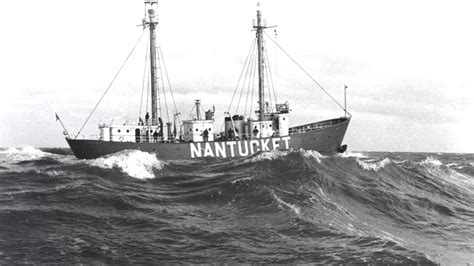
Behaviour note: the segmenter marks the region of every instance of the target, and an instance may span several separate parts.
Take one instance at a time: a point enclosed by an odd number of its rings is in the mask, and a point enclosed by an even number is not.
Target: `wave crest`
[[[44,157],[53,155],[50,153],[44,152],[40,150],[30,146],[26,146],[24,147],[11,147],[5,150],[0,151],[0,160],[4,161],[13,162],[23,161],[34,160]]]
[[[356,159],[356,160],[360,167],[361,167],[366,170],[372,170],[377,172],[378,171],[386,166],[386,165],[391,163],[392,162],[389,158],[385,158],[383,159],[378,161],[368,160],[362,160]]]
[[[165,164],[163,162],[158,160],[154,154],[141,151],[137,150],[128,150],[120,152],[114,154],[103,158],[99,158],[89,161],[90,164],[94,166],[106,169],[119,168],[123,172],[128,175],[140,179],[145,179],[154,178],[155,176],[153,172],[153,169],[161,170]]]
[[[346,151],[342,153],[337,153],[336,156],[346,158],[352,157],[359,158],[368,158],[367,156],[359,152],[350,152]]]
[[[321,163],[321,159],[326,158],[328,158],[327,157],[323,155],[316,151],[312,150],[306,150],[300,149],[299,151],[301,155],[305,158],[311,159],[315,159],[318,163]]]
[[[257,162],[265,160],[275,160],[277,159],[288,155],[288,151],[287,151],[271,150],[273,151],[259,153],[259,154],[251,158],[243,160],[245,161],[243,162]]]
[[[425,166],[439,166],[443,165],[443,163],[437,159],[431,156],[428,156],[426,159],[421,162],[420,161],[420,165]]]

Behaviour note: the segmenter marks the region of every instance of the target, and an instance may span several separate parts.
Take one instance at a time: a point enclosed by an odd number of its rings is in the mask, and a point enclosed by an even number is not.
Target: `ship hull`
[[[66,138],[69,145],[75,156],[80,159],[93,159],[125,150],[138,150],[146,152],[155,153],[159,159],[165,160],[188,159],[192,159],[209,157],[228,158],[240,158],[249,156],[261,152],[265,152],[273,150],[286,150],[297,149],[314,150],[324,154],[336,153],[341,146],[346,131],[350,122],[350,118],[339,118],[292,128],[290,130],[290,135],[281,137],[259,138],[247,140],[225,141],[167,143],[148,143],[126,142],[107,141],[84,139],[74,139]]]

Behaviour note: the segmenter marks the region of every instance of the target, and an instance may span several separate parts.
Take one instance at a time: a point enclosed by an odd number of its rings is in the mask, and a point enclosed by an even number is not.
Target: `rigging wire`
[[[250,64],[250,71],[251,75],[248,82],[247,91],[247,95],[245,104],[244,113],[247,112],[248,109],[247,109],[249,97],[250,88],[254,80],[255,72],[255,50],[253,50],[253,53]],[[250,116],[251,110],[251,109],[250,109],[249,114]]]
[[[118,71],[110,83],[105,91],[102,95],[98,102],[93,109],[80,129],[74,139],[78,139],[77,138],[97,108],[115,81],[118,76],[130,57],[133,53],[135,49],[141,40],[145,32],[144,30],[135,44],[123,63],[122,64],[119,69]]]
[[[161,56],[160,58],[159,48],[157,49],[158,53],[158,62],[160,70],[160,74],[163,93],[164,100],[165,104],[165,108],[167,117],[167,121],[170,122],[168,107],[166,95],[164,81],[163,73],[162,69]],[[158,47],[160,46],[158,43]]]
[[[264,66],[265,71],[266,75],[265,75],[267,82],[263,84],[268,84],[267,86],[268,92],[268,96],[269,94],[268,98],[270,103],[269,103],[270,108],[272,108],[273,104],[271,91],[268,72],[268,68]],[[275,101],[277,100],[275,99],[274,99]],[[269,110],[268,110],[269,112],[271,111]]]
[[[229,112],[234,99],[236,93],[238,89],[239,84],[245,69],[245,67],[248,61],[250,55],[256,42],[256,39],[254,39],[253,41],[252,39],[252,44],[250,48],[243,68],[240,75],[235,89],[230,103],[228,107],[227,112]]]
[[[139,114],[139,118],[140,118],[142,114],[142,110],[143,96],[145,88],[145,82],[147,79],[147,71],[148,63],[147,65],[148,60],[149,42],[145,42],[148,44],[146,46],[144,70],[143,74],[142,87],[140,103]]]
[[[265,57],[266,57],[266,52],[264,52],[263,56],[262,54],[263,59],[264,77],[264,81],[267,80],[264,83],[264,87],[263,90],[265,90],[265,84],[267,84],[268,93],[268,97],[270,104],[269,102],[270,109],[273,105],[272,101],[272,97],[270,87],[269,77],[268,72],[267,61]],[[264,103],[266,107],[266,104],[267,102]],[[262,49],[265,51],[266,51],[266,49]],[[270,111],[269,109],[268,111]]]
[[[193,112],[195,108],[195,104],[193,104],[193,106],[190,112],[189,113],[188,118],[189,120],[193,120],[192,113]]]
[[[246,67],[246,71],[247,70],[243,80],[242,85],[241,91],[238,102],[237,104],[235,113],[237,114],[238,112],[238,108],[239,108],[245,86],[245,81],[247,80],[247,76],[248,76],[250,72],[250,76],[251,74],[252,69],[251,64],[252,64],[255,52],[255,49],[252,49],[252,53],[250,57],[250,60],[246,66],[244,64],[244,67]]]
[[[270,63],[267,51],[267,49],[265,49],[265,55],[267,60],[266,60],[268,67],[267,76],[269,77],[270,83],[271,84],[274,96],[275,104],[277,103],[277,95],[273,80],[271,68],[271,63]],[[269,90],[269,93],[271,96],[270,92]]]
[[[149,75],[147,75],[147,86],[146,101],[145,112],[148,113],[149,109],[149,99],[151,91],[150,87],[151,85],[151,76]]]
[[[268,87],[268,92],[270,103],[270,108],[273,108],[274,106],[272,100],[272,95],[271,90],[273,90],[273,100],[276,106],[277,102],[277,100],[273,83],[272,77],[271,75],[270,62],[267,60],[265,63],[265,70],[266,76],[265,76],[267,81],[266,84],[268,84],[267,89]],[[265,49],[265,53],[266,55],[266,51]]]
[[[179,116],[178,109],[177,111],[176,103],[174,97],[173,91],[172,90],[170,81],[167,70],[163,54],[160,45],[158,48],[158,52],[159,52],[161,56],[159,57],[162,59],[166,77],[168,84],[168,85],[172,99],[175,111],[175,115],[177,115],[178,123],[180,126],[181,122]]]
[[[252,114],[253,106],[254,100],[253,102],[255,87],[256,75],[256,71],[253,72],[252,85],[252,90],[250,104],[250,109],[249,113],[250,115]],[[257,64],[254,64],[254,68],[255,66]]]
[[[247,63],[251,53],[256,43],[256,39],[252,40],[251,46],[249,50],[248,54],[244,63],[244,67],[243,67],[241,72],[235,89],[230,103],[227,109],[227,112],[225,112],[229,114],[230,117],[230,109],[232,105],[234,98],[239,87],[240,82],[243,74],[246,68]],[[223,121],[221,127],[221,131],[222,131],[224,127],[225,121]]]
[[[346,111],[352,118],[352,116],[338,101],[321,86],[306,70],[289,55],[282,47],[265,32],[264,32],[269,38],[285,55],[289,57],[289,59],[299,67],[315,84],[327,95],[343,110]]]

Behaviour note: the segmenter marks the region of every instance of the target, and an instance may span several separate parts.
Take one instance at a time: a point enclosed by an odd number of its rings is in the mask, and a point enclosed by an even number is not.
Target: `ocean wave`
[[[472,238],[472,228],[474,184],[473,155],[467,155],[373,152],[322,155],[310,150],[274,151],[235,161],[206,159],[194,160],[159,161],[154,154],[135,150],[129,150],[93,160],[75,160],[69,152],[29,148],[0,149],[0,179],[3,183],[0,198],[5,203],[0,216],[5,216],[5,230],[15,232],[5,237],[11,248],[0,252],[15,259],[10,264],[27,259],[36,264],[65,258],[64,264],[82,262],[69,259],[78,257],[78,252],[83,252],[81,259],[100,249],[82,248],[83,240],[98,248],[105,245],[118,252],[103,261],[150,263],[154,261],[199,263],[217,258],[226,261],[246,263],[250,255],[258,259],[249,262],[272,264],[276,263],[359,264],[464,264],[471,261],[473,248],[467,244]],[[72,246],[66,255],[49,260],[36,260],[42,250],[62,249],[66,245]],[[63,240],[28,237],[29,231],[52,227]],[[137,238],[141,241],[128,244],[119,239]],[[141,262],[144,247],[150,247],[145,252],[150,261]],[[17,158],[14,163],[2,162],[8,156]],[[145,182],[136,180],[156,177],[160,180]],[[115,227],[119,235],[105,234]],[[320,243],[321,249],[314,253],[314,243]],[[268,257],[264,254],[279,254],[283,258]],[[43,246],[35,250],[27,249],[30,245]],[[426,255],[435,256],[435,263]],[[153,237],[159,230],[160,238]],[[91,235],[90,223],[95,231]],[[201,256],[204,249],[207,257]]]
[[[288,155],[288,151],[287,151],[271,150],[273,151],[259,153],[259,154],[243,161],[245,163],[252,162],[257,162],[267,160],[275,160]]]
[[[156,177],[153,171],[154,169],[161,170],[165,164],[163,162],[158,160],[154,154],[141,151],[137,150],[128,150],[126,151],[119,152],[109,156],[88,161],[89,164],[98,167],[106,169],[118,168],[124,173],[132,177],[140,179],[147,179]]]
[[[389,158],[385,158],[381,160],[364,160],[356,159],[356,160],[360,167],[361,167],[366,170],[372,170],[377,172],[378,171],[386,166],[386,165],[391,163],[392,162]]]
[[[443,163],[437,159],[431,156],[428,156],[426,159],[421,162],[420,161],[420,165],[425,166],[433,166],[438,167],[442,165],[443,165]]]
[[[275,160],[283,158],[289,155],[290,154],[297,153],[301,155],[303,157],[309,159],[314,159],[319,163],[321,163],[321,159],[326,158],[328,157],[321,154],[316,151],[300,149],[296,151],[291,150],[289,151],[284,151],[274,150],[267,152],[260,153],[250,158],[246,159],[243,160],[243,163],[253,163],[268,160]]]
[[[468,190],[471,194],[474,194],[474,178],[471,177],[465,174],[459,172],[453,169],[449,169],[447,170],[447,174],[448,175],[444,176],[444,181],[447,181],[455,185],[464,190]]]
[[[367,156],[359,152],[350,152],[346,151],[342,153],[337,153],[336,156],[346,158],[352,157],[355,158],[368,158]]]
[[[0,151],[0,160],[2,161],[6,161],[10,163],[14,163],[16,162],[34,160],[48,156],[52,156],[53,154],[46,152],[44,152],[36,148],[28,146],[24,146],[26,147],[11,147],[5,150]]]
[[[287,202],[278,197],[273,190],[270,190],[271,194],[273,197],[277,202],[280,207],[284,206],[291,210],[297,215],[299,216],[301,213],[301,208],[293,204]]]
[[[452,167],[456,168],[456,167],[460,165],[456,163],[449,163],[447,164],[446,165],[446,166],[451,168]]]
[[[230,182],[233,184],[237,183],[238,182],[250,180],[254,179],[254,177],[242,177],[244,178],[239,178],[232,181]]]
[[[318,163],[321,163],[321,159],[326,158],[328,158],[327,157],[323,155],[316,151],[312,150],[306,150],[300,149],[299,152],[303,157],[311,159],[315,159]]]

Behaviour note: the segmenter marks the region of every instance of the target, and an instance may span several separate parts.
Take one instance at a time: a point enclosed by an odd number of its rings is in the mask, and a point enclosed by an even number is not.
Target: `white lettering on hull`
[[[262,151],[270,151],[269,146],[268,148],[268,144],[270,140],[271,139],[261,139],[261,147]]]
[[[290,136],[288,136],[280,138],[284,141],[285,141],[285,145],[286,149],[289,149],[289,140],[291,139]]]
[[[217,157],[226,158],[226,147],[225,142],[215,142],[215,156]]]
[[[232,141],[230,142],[226,142],[226,143],[230,148],[231,153],[231,157],[235,157],[234,148],[237,143],[236,141]]]
[[[259,139],[236,141],[208,142],[202,143],[190,143],[191,158],[210,157],[214,157],[227,158],[227,154],[230,157],[244,157],[260,151],[268,151],[280,149],[288,150],[290,147],[291,136],[284,136],[286,137],[276,138]],[[201,145],[201,144],[204,144],[204,150]]]
[[[201,157],[201,143],[196,143],[197,145],[197,149],[196,146],[195,147],[194,143],[190,143],[191,157],[191,158],[200,157]]]
[[[249,153],[248,148],[248,141],[239,141],[238,152],[239,150],[239,155],[242,156],[248,156]],[[242,151],[242,145],[246,146],[245,147],[245,152]]]
[[[256,152],[260,151],[259,144],[260,146],[260,142],[257,140],[251,140],[250,143],[250,153],[253,154]],[[254,145],[258,147],[257,148],[254,152]]]
[[[273,138],[272,141],[273,149],[278,149],[279,145],[279,143],[280,139]]]
[[[206,142],[205,148],[204,157],[214,157],[214,154],[212,150],[211,146],[209,142]]]

